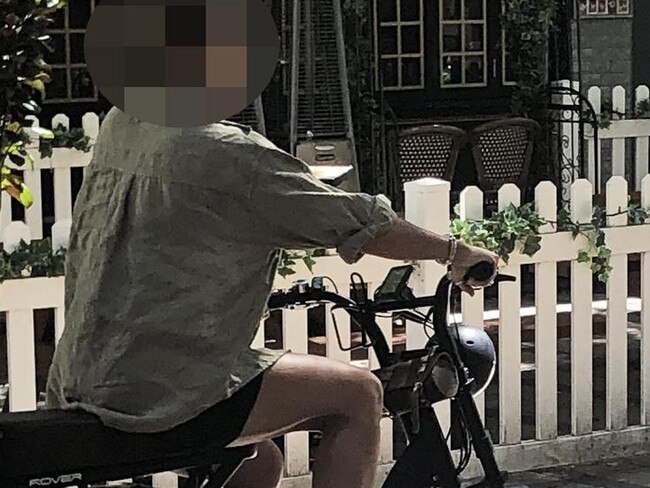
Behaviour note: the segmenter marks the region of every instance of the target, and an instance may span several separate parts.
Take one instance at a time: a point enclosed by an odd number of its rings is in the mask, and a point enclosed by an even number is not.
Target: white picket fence
[[[634,160],[632,166],[634,170],[634,189],[640,189],[642,178],[649,173],[650,149],[650,119],[638,119],[631,118],[620,120],[613,120],[609,128],[599,129],[597,141],[593,136],[593,132],[589,133],[589,158],[590,182],[596,173],[601,175],[600,182],[607,181],[608,175],[604,175],[601,163],[596,167],[594,155],[596,144],[598,147],[599,161],[602,161],[602,140],[611,140],[611,159],[612,163],[611,176],[625,176],[627,160],[626,151],[626,139],[634,139]],[[636,88],[632,97],[628,98],[625,88],[621,86],[613,87],[611,98],[613,112],[633,114],[639,103],[650,100],[650,91],[647,86],[641,85]],[[592,86],[588,91],[588,98],[597,114],[601,114],[603,103],[602,88]]]
[[[29,228],[32,239],[41,239],[43,231],[43,212],[40,204],[42,192],[41,183],[41,171],[53,171],[54,216],[55,222],[71,219],[72,211],[72,179],[71,174],[72,168],[85,168],[90,162],[92,155],[92,150],[87,153],[73,149],[63,148],[54,148],[52,158],[41,158],[37,146],[38,137],[32,133],[33,144],[28,150],[35,162],[33,170],[26,166],[20,168],[7,161],[8,166],[22,171],[25,182],[35,196],[36,203],[29,208],[25,210],[25,222]],[[11,203],[11,198],[7,192],[1,192],[2,204],[0,208],[0,242],[4,242],[6,230],[9,224],[16,219],[12,214]],[[99,117],[93,113],[86,113],[82,119],[82,125],[85,132],[91,139],[93,144],[99,130]],[[65,115],[59,114],[52,118],[53,128],[60,124],[69,127],[69,118]],[[35,127],[40,126],[38,119],[32,117]]]
[[[612,88],[607,95],[611,104],[611,108],[614,112],[627,114],[625,119],[617,119],[615,115],[608,128],[598,128],[597,135],[590,125],[586,123],[585,132],[587,139],[587,154],[581,154],[579,138],[579,112],[564,114],[565,123],[561,124],[562,150],[566,162],[573,166],[573,171],[566,169],[568,178],[563,178],[566,182],[562,192],[567,198],[570,191],[568,186],[578,175],[579,157],[585,158],[587,171],[586,178],[593,184],[595,193],[602,193],[605,183],[612,176],[625,176],[631,171],[635,174],[630,190],[640,190],[641,181],[650,171],[650,119],[638,119],[632,117],[639,103],[650,100],[650,89],[643,85],[637,87],[629,98],[624,86],[617,86]],[[603,113],[604,101],[604,88],[594,86],[586,89],[586,95],[597,117]],[[559,101],[566,106],[579,106],[580,102],[577,96],[566,93]],[[582,89],[578,82],[565,81],[557,82],[559,86],[570,87],[578,92]],[[633,140],[634,152],[626,151],[626,140]],[[603,160],[611,161],[611,169],[605,170],[602,165]],[[611,147],[604,151],[602,141],[611,141]]]
[[[611,262],[613,269],[607,288],[606,375],[606,430],[595,432],[592,424],[593,354],[592,316],[594,309],[591,272],[588,263],[579,263],[574,259],[585,244],[581,238],[574,241],[569,232],[558,232],[550,225],[543,229],[542,248],[533,258],[516,253],[502,272],[521,277],[521,265],[532,264],[535,269],[535,307],[529,313],[536,317],[535,338],[535,440],[522,440],[522,373],[521,282],[501,283],[498,311],[484,311],[484,295],[481,291],[474,297],[463,296],[462,317],[464,322],[481,327],[486,317],[498,315],[499,443],[495,451],[503,469],[517,471],[574,462],[597,460],[606,455],[624,454],[646,449],[650,440],[650,234],[650,224],[628,227],[625,215],[610,218],[606,230],[607,244],[613,251]],[[36,404],[33,314],[35,309],[55,308],[57,341],[64,327],[64,277],[11,280],[0,285],[0,311],[6,311],[11,411],[33,410]],[[571,435],[558,435],[558,379],[557,326],[558,301],[557,284],[557,262],[571,262],[571,400]],[[641,254],[641,420],[638,426],[628,426],[627,386],[628,382],[627,315],[628,311],[627,256],[633,253]],[[406,219],[437,233],[447,232],[449,225],[449,183],[426,178],[406,185]],[[367,255],[355,266],[347,265],[336,256],[317,258],[313,273],[331,277],[342,293],[347,293],[350,273],[359,271],[369,283],[372,293],[391,267],[400,263]],[[302,488],[310,486],[308,433],[292,433],[285,436],[285,474],[282,487]],[[308,316],[305,310],[282,311],[282,348],[304,353],[308,351]],[[592,187],[588,180],[578,180],[571,187],[573,221],[586,222],[591,220]],[[444,269],[433,261],[420,262],[412,284],[416,295],[432,294]],[[614,213],[628,202],[628,184],[622,177],[613,177],[606,185],[607,213]],[[536,188],[536,204],[540,214],[551,221],[556,220],[556,187],[545,181]],[[383,479],[393,462],[392,421],[386,418],[382,425],[382,444],[378,483]],[[480,220],[483,211],[482,194],[476,187],[464,189],[461,198],[462,217]],[[339,350],[331,316],[326,312],[326,356],[349,364],[350,353]],[[505,185],[499,192],[499,207],[520,202],[520,190],[513,185]],[[407,348],[421,347],[426,340],[425,332],[416,326],[408,327],[406,339]],[[177,477],[169,472],[154,476],[156,487],[169,488],[177,486]],[[345,343],[350,344],[350,323],[343,312],[337,312],[337,322]],[[301,267],[298,274],[287,279],[277,278],[276,287],[286,288],[294,280],[313,276]],[[445,428],[450,425],[449,404],[441,403],[435,407]],[[643,206],[650,208],[650,175],[641,182]],[[386,334],[392,335],[391,318],[380,318],[380,325]],[[371,352],[369,361],[353,363],[360,367],[377,367],[376,359]],[[255,346],[264,344],[264,327],[260,327]],[[473,459],[468,474],[477,474],[481,469]],[[482,395],[479,400],[480,411],[485,413],[485,401]],[[21,224],[13,224],[14,233]]]

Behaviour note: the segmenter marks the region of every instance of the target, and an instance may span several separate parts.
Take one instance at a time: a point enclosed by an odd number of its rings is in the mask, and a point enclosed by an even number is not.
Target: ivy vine
[[[374,71],[374,53],[372,29],[371,3],[365,0],[343,0],[341,3],[350,99],[357,157],[362,189],[369,193],[387,193],[387,177],[375,156],[375,149],[373,145],[373,133],[377,130],[373,119],[380,113],[380,105],[375,96],[373,83]]]
[[[463,219],[458,216],[451,223],[451,233],[471,245],[480,246],[498,254],[507,265],[510,256],[518,245],[522,253],[531,257],[539,251],[541,243],[540,227],[549,224],[554,225],[558,231],[569,231],[575,239],[581,236],[586,239],[588,247],[579,251],[577,261],[583,263],[591,261],[591,269],[600,282],[607,282],[612,268],[610,264],[611,251],[606,244],[605,236],[606,218],[627,213],[629,225],[643,225],[650,217],[650,211],[637,204],[633,204],[613,214],[607,214],[603,208],[594,205],[591,222],[585,223],[576,223],[571,220],[568,208],[563,208],[558,214],[558,220],[554,222],[540,217],[532,202],[520,206],[510,205],[503,210],[496,213],[488,219],[478,221]],[[455,210],[459,215],[458,205]]]
[[[90,151],[92,146],[90,137],[86,135],[82,128],[77,128],[69,129],[60,123],[52,132],[54,136],[48,139],[40,139],[39,150],[41,158],[52,158],[54,148],[72,148],[86,153]]]
[[[281,250],[280,258],[277,269],[277,273],[284,278],[285,277],[295,274],[296,272],[293,267],[295,266],[297,261],[302,261],[308,269],[309,271],[313,273],[313,266],[316,262],[314,258],[327,255],[327,250],[322,248],[316,248],[318,249],[302,250]]]
[[[610,127],[612,122],[615,121],[629,119],[650,119],[650,100],[641,100],[634,108],[631,113],[627,113],[614,110],[611,101],[604,103],[598,116],[598,126],[602,129],[606,129]]]
[[[549,63],[548,56],[551,36],[556,28],[554,20],[556,16],[557,6],[557,0],[504,0],[501,18],[501,23],[505,33],[505,47],[508,54],[510,75],[516,82],[511,102],[513,114],[529,117],[543,99],[548,87],[548,79]]]
[[[557,0],[503,0],[500,19],[504,34],[503,46],[507,54],[507,68],[509,79],[514,82],[510,102],[511,116],[535,119],[542,126],[542,134],[549,134],[553,131],[551,118],[549,117],[547,104],[549,91],[550,54],[552,39],[559,31],[566,8],[565,2]],[[531,165],[531,183],[555,178],[555,166],[549,163],[553,149],[546,137],[542,137],[536,143],[534,156],[535,164]]]
[[[28,243],[22,240],[15,250],[10,253],[4,250],[0,253],[0,283],[9,279],[14,279],[34,277],[45,277],[62,276],[64,273],[64,265],[66,253],[65,249],[61,248],[57,251],[53,251],[50,238],[32,241]]]

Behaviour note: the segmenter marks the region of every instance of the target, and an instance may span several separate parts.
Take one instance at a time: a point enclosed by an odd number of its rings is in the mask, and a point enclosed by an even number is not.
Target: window
[[[424,44],[423,21],[423,0],[375,0],[375,17],[378,21],[375,25],[377,39],[378,39],[383,78],[383,86],[387,90],[424,89]]]
[[[439,2],[440,8],[439,22],[440,26],[440,43],[441,49],[440,64],[440,86],[445,88],[487,86],[487,49],[486,0],[443,0]]]
[[[85,29],[96,2],[95,0],[85,0],[69,2],[64,9],[59,10],[54,17],[54,22],[48,32],[51,36],[54,53],[47,53],[45,58],[52,68],[52,80],[46,87],[47,96],[44,103],[64,103],[98,101],[97,89],[94,84],[87,69],[84,52],[84,41]]]
[[[630,15],[631,13],[631,0],[580,0],[580,15],[584,17],[603,16]]]

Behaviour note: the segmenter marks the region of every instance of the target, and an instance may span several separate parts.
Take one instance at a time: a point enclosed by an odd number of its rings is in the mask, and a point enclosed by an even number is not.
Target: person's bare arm
[[[368,242],[363,248],[363,252],[369,254],[389,259],[402,260],[416,259],[421,260],[446,260],[449,254],[449,239],[423,229],[402,219],[398,219],[389,229]]]
[[[399,218],[388,230],[380,234],[365,244],[362,249],[364,253],[395,260],[433,260],[446,261],[449,256],[450,248],[449,238],[433,233]],[[471,266],[483,261],[492,261],[497,267],[498,259],[497,255],[484,249],[468,245],[458,240],[456,255],[451,266],[452,279],[471,295],[473,286],[482,286],[486,284],[471,280],[467,283],[462,283],[463,278]]]

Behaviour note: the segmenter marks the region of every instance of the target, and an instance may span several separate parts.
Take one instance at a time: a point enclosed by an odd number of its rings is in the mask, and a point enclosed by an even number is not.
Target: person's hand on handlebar
[[[497,255],[482,248],[471,246],[459,240],[437,234],[417,226],[402,219],[398,219],[388,230],[381,233],[366,243],[362,248],[362,252],[390,259],[401,260],[435,260],[439,263],[450,267],[451,279],[464,291],[471,295],[475,294],[473,288],[487,286],[494,279],[499,260]],[[481,280],[465,278],[470,269],[474,266],[486,262],[495,266],[488,266],[485,273],[486,266],[482,266],[483,271],[475,276],[480,276]]]
[[[462,291],[467,292],[470,296],[474,296],[474,289],[484,287],[490,284],[496,275],[499,263],[499,259],[498,255],[483,248],[472,246],[458,240],[456,254],[449,268],[451,280],[460,287]],[[494,272],[490,278],[484,281],[478,281],[471,277],[466,279],[468,272],[472,266],[476,265],[483,262],[490,262],[494,263]]]

